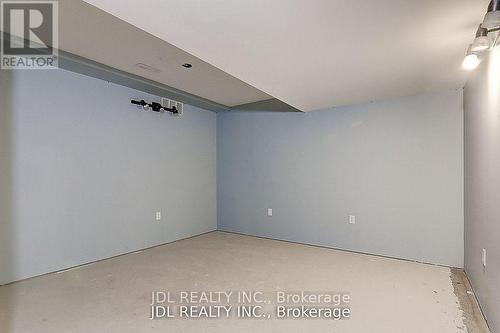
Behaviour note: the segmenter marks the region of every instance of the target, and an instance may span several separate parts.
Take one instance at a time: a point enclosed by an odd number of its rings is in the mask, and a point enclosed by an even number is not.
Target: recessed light
[[[188,63],[184,63],[182,66],[182,67],[187,68],[187,69],[192,68],[192,64]]]

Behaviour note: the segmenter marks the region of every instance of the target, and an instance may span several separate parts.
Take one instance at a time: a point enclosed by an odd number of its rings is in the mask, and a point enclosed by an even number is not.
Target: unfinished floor
[[[444,267],[360,254],[221,232],[210,233],[80,267],[72,270],[38,277],[0,287],[0,332],[121,332],[327,332],[442,332],[487,332],[486,326],[470,292],[462,271]],[[352,317],[347,320],[336,321],[321,319],[172,319],[150,320],[151,292],[159,290],[191,290],[208,291],[243,290],[272,292],[277,290],[300,291],[330,291],[350,293]]]

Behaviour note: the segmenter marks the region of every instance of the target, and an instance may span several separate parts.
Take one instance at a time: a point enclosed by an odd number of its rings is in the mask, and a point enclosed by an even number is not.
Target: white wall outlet
[[[355,215],[350,215],[349,214],[348,219],[349,224],[354,224],[356,223],[356,219]]]
[[[267,215],[268,217],[272,217],[273,215],[273,209],[271,208],[267,208]]]
[[[482,263],[483,267],[486,267],[486,249],[482,249]]]
[[[155,219],[156,217],[156,221],[160,221],[161,219],[161,213],[159,210],[157,213],[156,211]]]

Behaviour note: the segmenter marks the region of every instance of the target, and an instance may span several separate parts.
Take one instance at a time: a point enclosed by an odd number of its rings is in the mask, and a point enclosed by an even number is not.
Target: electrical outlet
[[[156,211],[156,215],[155,218],[156,216],[156,221],[160,221],[161,219],[161,213],[159,210],[157,213]]]
[[[272,208],[268,208],[267,211],[267,215],[268,217],[272,217],[273,215],[273,209]]]
[[[486,267],[486,249],[482,249],[482,264],[485,269]]]
[[[349,214],[348,219],[349,224],[354,224],[356,223],[356,219],[355,215],[350,215]]]

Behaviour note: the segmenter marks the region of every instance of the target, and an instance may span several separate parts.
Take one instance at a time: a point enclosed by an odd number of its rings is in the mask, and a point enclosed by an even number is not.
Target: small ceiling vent
[[[161,102],[162,106],[166,107],[171,109],[175,107],[177,109],[178,113],[174,115],[181,116],[183,113],[183,105],[185,105],[181,102],[162,97]]]
[[[161,70],[157,68],[153,67],[143,63],[138,63],[134,65],[143,70],[154,73],[158,73],[162,71]]]

